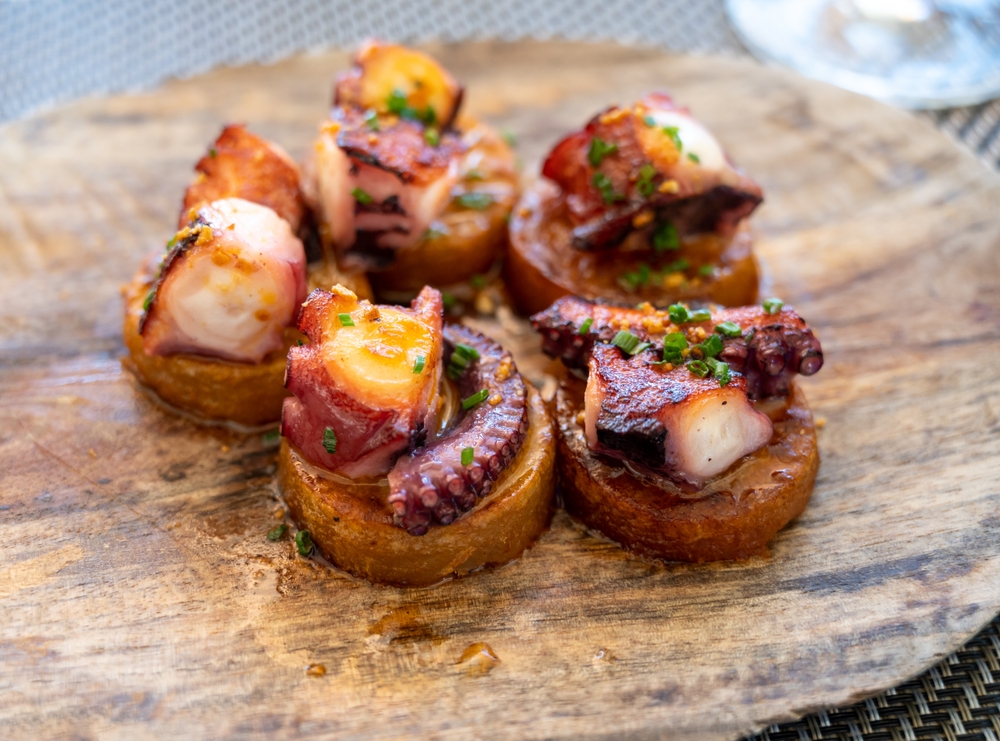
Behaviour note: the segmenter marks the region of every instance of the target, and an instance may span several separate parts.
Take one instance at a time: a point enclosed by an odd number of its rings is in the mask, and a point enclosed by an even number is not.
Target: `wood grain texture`
[[[575,527],[563,513],[524,559],[425,591],[374,587],[295,556],[290,542],[268,543],[263,534],[273,526],[275,445],[222,430],[200,429],[160,411],[120,372],[120,289],[146,252],[166,239],[193,164],[225,121],[243,121],[302,156],[346,57],[332,54],[214,73],[146,94],[83,102],[0,129],[0,637],[0,728],[11,738],[347,737],[725,739],[824,706],[844,704],[895,684],[956,648],[1000,608],[1000,179],[918,119],[852,95],[745,62],[688,58],[611,46],[483,43],[433,49],[468,86],[470,111],[518,134],[528,173],[558,136],[610,102],[625,102],[652,88],[669,88],[707,122],[768,195],[754,221],[773,288],[813,323],[828,355],[825,369],[802,384],[815,414],[829,420],[819,437],[823,461],[811,507],[774,541],[771,558],[703,566],[648,564]]]

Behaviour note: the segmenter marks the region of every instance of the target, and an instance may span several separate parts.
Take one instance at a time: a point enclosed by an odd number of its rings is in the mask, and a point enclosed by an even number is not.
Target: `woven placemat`
[[[438,40],[558,38],[639,44],[686,52],[745,56],[746,52],[728,26],[722,0],[637,0],[616,4],[603,0],[379,0],[319,3],[314,0],[257,0],[254,4],[225,0],[208,4],[200,0],[141,0],[106,2],[99,0],[0,0],[0,122],[16,119],[38,109],[88,95],[147,89],[171,77],[190,77],[217,66],[273,61],[301,51],[350,46],[369,35],[407,41]],[[773,726],[751,738],[755,741],[801,741],[831,739],[850,741],[997,741],[1000,736],[1000,616],[967,645],[918,678],[854,706],[815,714],[797,722]],[[1000,169],[1000,100],[977,106],[917,114],[928,119],[990,165]]]

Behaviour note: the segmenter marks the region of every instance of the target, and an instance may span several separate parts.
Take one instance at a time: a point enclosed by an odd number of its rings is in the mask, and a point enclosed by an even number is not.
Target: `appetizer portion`
[[[329,291],[315,290],[303,306],[298,326],[310,341],[290,349],[285,384],[294,395],[284,402],[279,479],[292,515],[329,560],[342,568],[373,581],[412,585],[429,584],[490,564],[503,563],[516,557],[548,526],[554,490],[554,437],[545,407],[536,391],[523,381],[510,354],[493,341],[465,326],[444,324],[441,293],[426,286],[408,308],[370,304],[339,285]]]
[[[347,268],[369,270],[378,290],[414,294],[426,283],[442,285],[463,281],[490,268],[504,242],[506,221],[516,197],[517,180],[513,154],[504,141],[488,127],[458,114],[463,91],[448,72],[427,55],[399,46],[369,41],[356,55],[354,67],[338,79],[331,117],[321,127],[307,171],[308,194],[317,213],[323,244]]]
[[[542,167],[543,178],[522,197],[511,223],[511,249],[506,274],[511,293],[523,311],[537,311],[564,294],[631,302],[645,299],[661,305],[677,300],[710,300],[727,305],[745,304],[755,299],[758,279],[745,220],[764,199],[758,184],[734,167],[711,132],[665,94],[651,94],[628,108],[613,107],[594,117],[583,129],[568,135],[553,148]]]
[[[634,551],[657,558],[697,561],[745,558],[763,551],[776,532],[804,508],[819,464],[811,417],[793,376],[815,374],[824,363],[820,343],[804,320],[778,300],[769,300],[762,306],[692,310],[680,303],[660,311],[647,304],[637,310],[598,305],[576,298],[564,298],[531,319],[547,353],[587,379],[566,378],[557,392],[557,420],[561,428],[559,470],[564,500],[570,513]]]

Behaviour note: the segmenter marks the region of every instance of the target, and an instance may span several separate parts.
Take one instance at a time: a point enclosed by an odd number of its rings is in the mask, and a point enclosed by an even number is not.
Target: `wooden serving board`
[[[480,43],[432,49],[468,86],[469,110],[518,135],[527,173],[556,138],[610,102],[626,103],[653,87],[671,90],[715,130],[737,161],[762,182],[768,200],[754,218],[773,293],[793,303],[818,331],[828,358],[823,372],[802,383],[818,417],[823,462],[812,505],[775,540],[770,558],[701,566],[642,563],[558,515],[549,533],[518,562],[424,591],[374,587],[295,555],[291,542],[267,542],[277,504],[272,486],[276,448],[260,436],[196,427],[155,407],[120,369],[120,288],[145,254],[166,240],[193,164],[225,121],[243,121],[303,156],[346,56],[330,54],[209,74],[146,94],[86,101],[0,129],[0,726],[13,738],[539,738],[728,739],[817,708],[848,703],[898,683],[958,647],[1000,608],[1000,178],[924,123],[871,101],[747,62],[675,57],[630,48],[549,43]],[[470,646],[486,642],[499,662]]]

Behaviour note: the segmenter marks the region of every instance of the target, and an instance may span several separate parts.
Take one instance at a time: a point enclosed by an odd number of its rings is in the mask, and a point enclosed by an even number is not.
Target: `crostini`
[[[571,371],[556,391],[555,412],[558,429],[558,483],[568,513],[639,555],[660,559],[694,562],[743,559],[763,553],[777,532],[806,508],[819,464],[814,424],[804,396],[792,380],[796,374],[813,375],[823,364],[822,348],[809,327],[792,309],[773,299],[757,306],[693,311],[681,303],[659,311],[648,304],[636,310],[595,304],[574,297],[563,299],[531,318],[547,354],[561,359]]]
[[[662,307],[675,301],[706,300],[728,306],[748,304],[757,298],[758,272],[746,219],[764,199],[760,186],[733,165],[712,132],[665,94],[651,94],[628,108],[613,107],[594,117],[583,129],[567,136],[554,147],[543,164],[541,179],[523,194],[510,222],[510,247],[504,270],[505,283],[516,305],[525,313],[535,313],[566,294],[631,304],[646,300]]]
[[[337,285],[331,291],[315,290],[304,304],[297,325],[309,341],[290,349],[285,382],[293,395],[284,402],[278,481],[292,517],[329,561],[344,570],[374,582],[414,586],[428,585],[491,564],[503,564],[519,556],[548,526],[553,509],[555,437],[549,415],[537,391],[522,379],[510,354],[489,338],[465,326],[443,323],[443,304],[440,292],[425,286],[409,307],[374,305]]]

